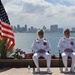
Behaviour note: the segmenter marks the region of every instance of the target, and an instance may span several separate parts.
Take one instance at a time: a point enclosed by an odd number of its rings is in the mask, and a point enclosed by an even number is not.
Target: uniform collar
[[[65,37],[65,39],[70,39],[70,36],[69,38]]]
[[[40,39],[42,38],[37,38],[40,40],[44,40],[44,38]]]

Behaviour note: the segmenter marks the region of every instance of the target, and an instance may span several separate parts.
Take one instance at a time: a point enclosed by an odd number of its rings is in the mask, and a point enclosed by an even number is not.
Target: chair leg
[[[59,69],[62,73],[63,71],[63,67],[60,67]]]
[[[35,72],[35,67],[33,67],[33,72]]]
[[[62,59],[59,59],[59,69],[62,73],[63,71],[63,66]]]
[[[63,65],[62,60],[61,53],[59,53],[59,69],[62,73],[63,71]]]

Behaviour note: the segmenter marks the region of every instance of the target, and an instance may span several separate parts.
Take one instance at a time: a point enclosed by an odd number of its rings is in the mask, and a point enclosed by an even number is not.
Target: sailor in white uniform
[[[70,30],[68,29],[67,28],[64,32],[64,36],[66,37],[61,38],[59,41],[58,45],[58,49],[61,50],[61,54],[64,66],[65,66],[65,72],[68,72],[67,63],[68,56],[70,56],[72,58],[72,62],[70,71],[73,72],[75,72],[75,68],[74,70],[75,66],[75,39],[72,37],[70,37]]]
[[[44,40],[44,34],[43,30],[39,30],[38,33],[39,38],[34,41],[32,45],[32,50],[35,52],[33,56],[33,60],[37,68],[36,72],[40,72],[39,65],[38,58],[42,56],[43,57],[47,60],[47,71],[48,73],[52,73],[50,70],[50,66],[51,58],[51,54],[50,54],[47,52],[51,50],[51,47],[49,43],[45,38]],[[41,64],[42,64],[42,63],[41,62]]]

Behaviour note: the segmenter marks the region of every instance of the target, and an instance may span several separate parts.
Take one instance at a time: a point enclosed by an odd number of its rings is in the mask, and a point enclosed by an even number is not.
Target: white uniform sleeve
[[[49,51],[51,50],[51,45],[47,40],[47,46],[43,49],[48,52]]]
[[[60,39],[58,43],[58,47],[57,45],[59,51],[60,49],[62,53],[63,51],[64,53],[65,48],[62,43],[62,39]]]
[[[32,44],[31,49],[35,52],[37,52],[39,50],[36,45],[36,41],[35,40]]]
[[[75,53],[75,38],[74,40],[74,44],[72,49]]]

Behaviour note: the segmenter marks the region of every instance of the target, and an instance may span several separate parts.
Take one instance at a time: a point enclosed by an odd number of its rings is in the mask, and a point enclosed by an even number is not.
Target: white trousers
[[[65,66],[66,69],[67,67],[67,61],[69,55],[72,59],[71,69],[72,67],[72,69],[75,68],[75,52],[70,52],[72,53],[66,52],[62,52],[64,53],[61,53],[62,58],[64,66]]]
[[[51,59],[51,55],[47,52],[43,53],[34,53],[33,58],[33,60],[37,68],[39,68],[39,65],[38,58],[42,56],[43,57],[47,60],[47,68],[50,68]]]

